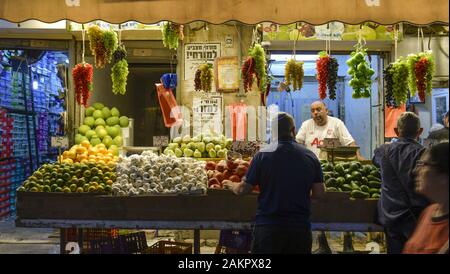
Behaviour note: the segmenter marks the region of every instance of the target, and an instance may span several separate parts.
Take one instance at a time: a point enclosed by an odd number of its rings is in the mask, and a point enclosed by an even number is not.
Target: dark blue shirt
[[[323,174],[320,163],[314,153],[308,150],[299,144],[293,139],[279,140],[278,144],[273,144],[263,149],[254,156],[246,176],[246,183],[250,184],[254,186],[259,184],[260,191],[256,216],[256,225],[310,225],[311,206],[310,195],[313,183],[323,183]]]
[[[422,196],[415,192],[415,180],[413,172],[417,162],[424,150],[423,146],[413,139],[399,138],[397,141],[390,144],[385,144],[376,149],[374,153],[373,162],[377,167],[381,168],[382,185],[381,190],[381,196],[378,206],[378,215],[380,223],[386,227],[391,227],[399,225],[408,220],[413,220],[412,214],[417,218],[421,211],[428,205],[428,201]]]

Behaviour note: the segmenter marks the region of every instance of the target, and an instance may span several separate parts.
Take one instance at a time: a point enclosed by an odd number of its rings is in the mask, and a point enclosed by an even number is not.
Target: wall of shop
[[[240,56],[242,61],[246,59],[251,42],[253,28],[249,26],[243,26],[230,24],[224,25],[208,25],[208,29],[204,29],[196,31],[191,30],[200,26],[204,23],[193,23],[185,27],[185,39],[178,52],[179,54],[177,72],[179,75],[178,79],[180,79],[179,83],[180,91],[177,95],[177,100],[179,104],[187,107],[192,108],[193,99],[196,93],[194,90],[194,82],[191,80],[184,80],[184,59],[185,57],[184,44],[189,43],[204,43],[221,42],[221,56]],[[223,94],[224,102],[224,106],[240,102],[256,107],[260,105],[260,94],[255,85],[253,85],[253,90],[249,92],[243,97],[238,97],[236,92]],[[231,36],[233,39],[233,43],[231,47],[225,47],[225,40],[227,36]],[[216,89],[213,83],[213,91]]]

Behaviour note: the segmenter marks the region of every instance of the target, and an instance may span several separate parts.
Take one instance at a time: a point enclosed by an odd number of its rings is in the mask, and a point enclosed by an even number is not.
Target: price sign
[[[331,148],[329,147],[334,148],[339,147],[341,146],[340,142],[338,138],[325,138],[323,142],[323,146],[326,147]]]
[[[69,146],[69,142],[67,136],[59,137],[61,136],[52,136],[51,139],[51,146],[54,147],[61,147],[68,148]]]
[[[164,147],[168,146],[169,142],[169,137],[167,136],[154,136],[153,139],[153,146],[156,147]]]

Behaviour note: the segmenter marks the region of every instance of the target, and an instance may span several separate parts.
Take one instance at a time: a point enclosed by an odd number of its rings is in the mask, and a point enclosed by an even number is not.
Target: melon
[[[110,126],[114,126],[119,124],[119,122],[120,122],[118,117],[112,116],[114,117],[109,117],[106,121],[107,125]]]
[[[78,128],[78,132],[82,135],[86,135],[86,134],[91,128],[87,125],[82,125]]]
[[[97,110],[101,110],[105,107],[102,103],[96,102],[98,103],[94,103],[92,106]]]
[[[111,115],[115,117],[120,117],[120,113],[118,109],[115,107],[114,106],[111,110]]]
[[[111,117],[111,110],[110,112],[109,108],[105,107],[102,109],[103,119],[107,119],[107,118]]]
[[[101,110],[98,110],[94,111],[93,115],[94,119],[96,119],[103,118],[103,114]]]
[[[95,108],[93,107],[88,107],[85,112],[85,116],[89,117],[92,116],[95,110]]]
[[[110,137],[114,138],[120,135],[120,130],[116,127],[107,127],[106,130],[109,136],[112,136]]]
[[[84,136],[80,134],[76,134],[75,138],[75,142],[76,144],[80,144],[82,140],[82,136],[83,138]]]
[[[100,137],[99,139],[98,136],[94,135],[92,139],[90,141],[91,145],[94,146],[95,146],[101,143]]]
[[[97,136],[101,139],[104,139],[108,134],[106,130],[102,127],[100,129],[100,126],[97,130],[96,128],[96,132]]]
[[[110,136],[106,136],[102,139],[102,143],[108,148],[112,145],[113,145],[113,140]]]
[[[90,128],[94,127],[95,123],[95,119],[92,117],[86,117],[84,120],[84,125],[88,125]]]
[[[127,116],[122,116],[121,118],[120,116],[119,122],[120,126],[124,128],[127,127],[128,127],[129,123],[129,120]]]
[[[99,118],[95,120],[95,126],[99,126],[100,125],[105,126],[106,124],[103,118]]]
[[[90,141],[95,134],[96,136],[96,132],[93,130],[88,130],[86,134],[85,135]]]
[[[113,144],[119,147],[121,147],[123,144],[123,140],[121,136],[116,136],[113,140]]]

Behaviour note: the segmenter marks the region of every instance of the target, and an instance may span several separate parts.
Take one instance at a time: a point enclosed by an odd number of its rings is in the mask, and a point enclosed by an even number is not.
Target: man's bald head
[[[328,120],[328,111],[327,107],[324,102],[320,101],[316,101],[311,104],[311,116],[315,123],[319,126],[323,126],[327,124]]]

